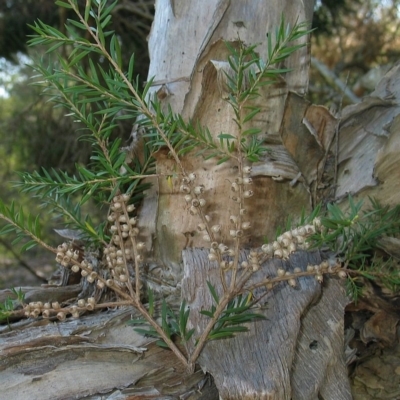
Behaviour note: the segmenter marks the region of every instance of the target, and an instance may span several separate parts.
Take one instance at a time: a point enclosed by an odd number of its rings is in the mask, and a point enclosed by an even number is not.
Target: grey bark
[[[257,199],[253,216],[259,230],[253,243],[247,243],[248,247],[260,245],[263,235],[272,235],[289,214],[296,215],[302,206],[310,207],[314,201],[326,196],[325,189],[339,202],[349,192],[361,198],[371,194],[390,206],[399,203],[400,104],[400,66],[396,65],[383,79],[373,94],[362,102],[342,111],[337,147],[333,117],[318,109],[325,117],[308,125],[314,114],[306,103],[291,107],[299,95],[288,96],[289,89],[304,93],[307,85],[307,53],[290,62],[292,66],[299,66],[296,73],[288,76],[286,88],[263,94],[265,105],[260,123],[266,130],[266,143],[271,146],[272,154],[254,168],[253,173],[259,187],[267,187],[269,192]],[[110,310],[104,313],[58,323],[49,320],[25,321],[2,327],[0,334],[0,399],[66,399],[70,398],[117,399],[148,395],[161,399],[179,397],[213,399],[216,395],[201,374],[186,378],[171,352],[160,350],[148,339],[135,335],[131,327],[124,325],[132,310]],[[201,365],[214,375],[223,399],[231,398],[312,399],[319,394],[325,399],[348,398],[349,394],[343,361],[343,310],[346,301],[341,284],[334,279],[327,279],[322,287],[310,278],[299,279],[299,291],[281,283],[267,295],[265,313],[268,319],[249,326],[250,331],[229,341],[209,342],[200,360]],[[227,57],[222,40],[237,40],[237,33],[248,44],[262,41],[266,31],[277,23],[282,10],[292,10],[291,21],[311,17],[313,2],[287,1],[197,2],[159,0],[157,4],[155,22],[150,40],[154,50],[151,74],[156,76],[155,93],[165,85],[168,89],[166,101],[187,117],[196,116],[218,133],[223,121],[229,131],[230,115],[220,99],[217,92],[211,92],[217,74],[210,61]],[[172,190],[161,178],[143,209],[147,224],[149,243],[166,265],[179,274],[182,270],[181,252],[186,240],[183,233],[194,231],[194,221],[188,220],[177,194],[177,182]],[[205,279],[213,279],[215,272],[205,259],[205,250],[187,248],[184,252],[184,296],[191,302],[193,318],[197,318],[194,310],[209,305],[210,300],[204,289]],[[202,176],[212,197],[216,186],[227,192],[223,182],[229,175],[229,169],[213,170],[201,161],[193,161],[192,170],[209,168]],[[335,175],[331,159],[338,160],[338,188],[335,194],[323,186],[327,175],[329,184]],[[318,255],[295,254],[284,268],[291,268],[297,262],[303,269],[310,258]],[[57,298],[55,292],[31,291],[30,300],[42,300],[41,296]],[[168,159],[160,153],[159,171],[169,171]],[[262,267],[265,274],[274,274],[278,260]],[[307,163],[307,149],[312,149],[314,170]],[[215,197],[217,207],[224,208],[227,199]],[[221,174],[221,180],[209,181],[211,173]],[[192,322],[198,331],[204,322],[199,319]],[[193,246],[202,246],[201,242],[194,237]],[[297,129],[303,140],[295,142]],[[169,230],[175,220],[178,227]],[[332,128],[325,129],[327,120]]]
[[[304,277],[299,279],[298,286],[294,288],[285,283],[280,283],[271,290],[260,288],[252,292],[255,298],[261,298],[257,312],[263,314],[267,319],[248,324],[249,332],[239,334],[232,339],[211,341],[207,344],[200,357],[199,363],[204,370],[210,372],[214,378],[222,399],[285,399],[308,400],[321,398],[333,400],[352,399],[347,374],[347,369],[344,357],[344,309],[349,300],[346,296],[343,282],[333,278],[327,278],[321,286],[314,277]],[[186,249],[183,254],[185,273],[182,285],[182,296],[186,299],[191,310],[191,325],[196,328],[195,336],[201,334],[209,319],[198,312],[204,309],[210,309],[212,301],[206,282],[210,281],[215,287],[219,287],[219,271],[216,265],[208,261],[208,251],[199,249]],[[254,274],[249,283],[259,282],[267,276],[275,277],[278,267],[290,272],[298,266],[304,271],[308,264],[319,264],[322,260],[320,252],[310,253],[300,251],[293,254],[288,261],[275,259],[266,263],[261,270]]]

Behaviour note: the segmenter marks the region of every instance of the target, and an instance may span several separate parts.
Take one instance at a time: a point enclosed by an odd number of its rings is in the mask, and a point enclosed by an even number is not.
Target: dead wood
[[[342,282],[333,278],[327,278],[321,286],[314,277],[299,279],[298,286],[294,288],[285,283],[280,283],[270,291],[263,288],[253,291],[254,298],[261,298],[258,311],[267,318],[248,325],[249,331],[228,340],[217,340],[209,342],[200,356],[199,362],[202,368],[213,376],[223,399],[316,399],[320,396],[329,399],[351,399],[344,356],[344,308],[348,302]],[[200,334],[207,322],[207,318],[199,313],[202,309],[210,309],[212,302],[206,283],[208,280],[219,289],[219,269],[208,261],[206,249],[186,249],[183,254],[184,258],[185,273],[182,285],[182,294],[190,306],[192,326],[196,328],[196,334]],[[296,266],[304,270],[309,263],[317,264],[322,261],[320,253],[295,252],[288,261],[274,259],[268,262],[251,278],[251,282],[257,282],[265,276],[275,276],[279,267],[291,272]]]
[[[181,395],[186,399],[218,399],[217,392],[210,378],[200,371],[188,377],[178,359],[169,351],[162,349],[155,344],[154,340],[135,333],[132,327],[127,325],[127,321],[131,318],[132,310],[118,309],[89,315],[76,319],[70,319],[64,322],[55,322],[43,319],[26,321],[22,326],[18,324],[3,328],[0,334],[0,399],[59,400],[88,398],[99,399],[174,399]]]

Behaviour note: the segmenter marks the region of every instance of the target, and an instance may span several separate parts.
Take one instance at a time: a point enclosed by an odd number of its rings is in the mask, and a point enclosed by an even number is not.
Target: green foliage
[[[243,156],[251,162],[256,162],[268,150],[258,136],[261,132],[260,128],[249,125],[260,112],[260,108],[251,104],[260,95],[259,91],[263,87],[277,83],[289,69],[276,66],[305,45],[292,43],[310,33],[306,23],[297,24],[292,27],[285,23],[283,16],[280,25],[276,30],[274,40],[268,34],[268,44],[267,49],[268,57],[266,61],[262,60],[256,52],[256,45],[246,46],[240,40],[238,48],[226,43],[230,54],[228,61],[230,70],[224,71],[228,95],[226,100],[234,112],[234,120],[237,126],[237,132],[227,133],[220,133],[218,137],[219,141],[215,141],[208,128],[199,126],[193,126],[191,122],[187,123],[179,116],[174,115],[171,111],[164,115],[159,104],[152,103],[160,123],[166,130],[166,136],[178,154],[183,155],[196,149],[196,155],[202,155],[205,159],[218,158],[218,165],[230,159],[241,160]],[[161,146],[166,144],[156,130],[150,133],[153,143]]]
[[[10,289],[14,295],[16,299],[13,299],[8,296],[4,302],[5,303],[0,303],[0,321],[7,320],[7,322],[13,311],[17,303],[22,305],[23,304],[25,299],[25,295],[22,291],[20,287],[19,291],[14,288]]]
[[[30,213],[26,213],[21,207],[17,208],[13,201],[10,206],[6,206],[0,199],[0,218],[7,222],[0,231],[0,236],[9,234],[11,232],[16,234],[16,237],[12,243],[13,246],[27,237],[31,240],[24,243],[20,251],[26,251],[39,244],[43,245],[44,243],[41,236],[41,226],[39,220],[39,215],[33,217]]]
[[[136,226],[135,205],[149,186],[142,183],[143,179],[156,176],[154,154],[162,147],[167,147],[177,166],[178,174],[191,182],[181,163],[181,157],[192,151],[207,159],[215,157],[219,164],[232,158],[238,166],[239,176],[244,177],[244,160],[257,161],[266,150],[259,137],[260,129],[252,125],[261,108],[252,105],[263,87],[274,84],[289,70],[278,65],[304,45],[293,43],[310,32],[303,23],[291,27],[282,20],[273,39],[268,35],[267,60],[262,61],[255,51],[256,46],[246,47],[240,40],[237,48],[228,44],[230,55],[227,63],[230,69],[226,71],[227,103],[232,108],[236,127],[235,132],[221,132],[215,140],[214,135],[195,121],[185,121],[170,108],[165,111],[160,102],[148,95],[152,82],[151,78],[142,89],[134,75],[134,56],[130,59],[127,73],[123,67],[121,46],[118,37],[111,28],[111,13],[117,2],[110,4],[108,0],[87,1],[83,9],[78,0],[68,0],[55,3],[75,13],[77,20],[69,19],[65,33],[39,20],[31,27],[35,33],[30,40],[30,46],[47,46],[47,52],[57,61],[49,62],[43,56],[33,68],[42,79],[36,83],[56,106],[64,109],[83,127],[81,139],[90,144],[92,151],[89,165],[77,165],[75,174],[46,167],[34,173],[20,173],[21,182],[17,184],[21,191],[39,199],[50,212],[63,218],[67,225],[79,231],[81,238],[103,250],[105,262],[109,269],[106,277],[91,269],[87,260],[79,261],[80,253],[65,242],[54,249],[46,245],[40,237],[40,227],[37,220],[20,210],[0,204],[0,216],[9,224],[3,229],[6,234],[12,230],[17,233],[17,240],[24,234],[31,237],[25,248],[39,243],[55,253],[60,264],[82,274],[90,283],[95,281],[99,288],[109,287],[123,300],[139,309],[143,317],[130,322],[140,333],[158,338],[158,344],[172,349],[181,359],[185,358],[171,340],[178,335],[185,344],[192,338],[195,330],[187,328],[190,312],[184,300],[177,313],[163,300],[156,305],[153,292],[149,290],[147,308],[140,301],[142,255],[138,251],[146,246],[136,240],[140,229]],[[197,340],[195,350],[185,362],[190,365],[195,361],[207,340],[229,338],[240,332],[248,331],[245,324],[265,317],[252,311],[250,297],[239,293],[237,274],[240,260],[235,256],[230,288],[226,284],[224,273],[222,283],[224,295],[220,300],[214,287],[207,282],[214,303],[209,310],[202,310],[202,314],[211,319]],[[113,137],[113,131],[121,119],[136,123],[143,132],[141,157],[128,162],[127,152],[121,151],[121,139]],[[107,221],[96,225],[91,217],[83,215],[82,206],[90,199],[97,204],[106,204],[110,209]],[[77,311],[67,307],[55,315],[63,321],[67,314],[75,315]],[[50,315],[55,311],[37,306],[33,314]],[[71,50],[67,58],[57,55],[57,49],[68,46]],[[239,254],[241,240],[238,234],[235,243],[235,254]],[[135,276],[132,280],[127,255],[132,262]],[[240,202],[244,204],[244,192],[240,190]],[[240,277],[252,275],[247,270]],[[104,62],[93,62],[101,58]]]
[[[74,46],[68,61],[59,56],[57,64],[49,64],[42,58],[34,67],[44,80],[37,83],[42,86],[52,102],[67,109],[72,117],[83,125],[86,131],[81,139],[90,143],[93,152],[88,166],[76,165],[76,174],[71,175],[66,172],[42,168],[41,172],[27,173],[20,173],[21,182],[17,184],[21,191],[32,195],[42,200],[44,206],[50,206],[51,212],[63,215],[67,224],[79,230],[86,238],[90,238],[97,243],[105,241],[104,224],[94,227],[89,217],[81,218],[81,206],[90,199],[99,204],[109,203],[111,198],[119,191],[130,193],[133,204],[139,202],[143,196],[143,191],[149,188],[149,183],[141,184],[143,177],[154,173],[153,149],[145,140],[142,162],[136,157],[130,164],[126,163],[126,152],[121,151],[121,140],[111,136],[120,119],[133,119],[143,113],[144,101],[149,85],[140,93],[137,82],[132,84],[133,78],[134,57],[131,58],[127,77],[121,70],[121,51],[117,36],[107,28],[111,20],[110,14],[116,2],[110,6],[107,1],[88,2],[80,22],[70,19],[67,28],[68,34],[64,34],[53,27],[39,21],[32,27],[36,34],[30,41],[30,45],[49,45],[47,52],[52,53],[60,46]],[[105,56],[109,63],[110,68],[106,71],[100,63],[95,65],[91,59],[92,54]],[[92,31],[94,43],[87,40],[84,33],[91,29],[87,22],[88,14],[95,20],[95,27]],[[60,6],[72,9],[80,16],[77,2],[57,2]],[[85,59],[89,63],[88,71],[81,65]],[[78,204],[73,204],[78,195]],[[104,38],[109,38],[109,43]]]
[[[251,312],[248,312],[251,310],[252,304],[250,300],[251,296],[250,294],[247,296],[239,295],[231,300],[230,300],[225,309],[221,314],[217,315],[217,319],[207,338],[208,340],[223,339],[230,338],[240,332],[244,332],[248,331],[248,328],[242,324],[266,318],[263,315]],[[216,307],[220,303],[220,299],[215,289],[210,282],[206,282],[213,300],[213,304],[210,310],[202,310],[200,313],[212,319],[212,318],[216,317]]]
[[[100,204],[108,203],[117,192],[131,192],[134,204],[141,200],[142,194],[149,184],[141,184],[143,177],[154,174],[154,153],[162,146],[168,147],[178,163],[178,158],[194,150],[206,159],[217,157],[220,163],[232,158],[242,161],[243,157],[256,162],[266,149],[258,137],[259,129],[248,125],[261,110],[249,103],[258,96],[261,87],[275,83],[287,69],[273,67],[304,45],[290,44],[309,33],[305,24],[298,24],[293,27],[285,24],[283,18],[275,33],[274,43],[268,36],[268,60],[262,61],[255,51],[255,46],[245,47],[241,42],[238,49],[228,45],[231,54],[228,61],[234,74],[226,75],[230,94],[227,100],[234,112],[238,133],[220,133],[216,143],[208,129],[184,120],[170,110],[163,112],[160,102],[153,98],[149,103],[146,99],[152,80],[141,90],[133,75],[134,57],[130,59],[127,74],[122,71],[121,50],[117,36],[109,27],[114,3],[103,0],[96,2],[88,2],[82,14],[77,1],[57,2],[59,6],[73,10],[78,17],[78,21],[71,19],[66,27],[67,34],[38,20],[32,27],[35,33],[29,42],[31,46],[48,45],[47,53],[53,53],[61,46],[73,46],[67,60],[58,55],[56,64],[46,62],[43,57],[34,68],[42,78],[37,84],[42,86],[52,102],[68,110],[71,116],[86,128],[82,139],[90,143],[93,152],[88,166],[77,165],[75,174],[44,168],[39,172],[20,174],[21,181],[18,185],[22,192],[31,194],[41,200],[44,206],[50,206],[51,212],[63,215],[65,222],[96,243],[105,242],[104,225],[94,226],[89,217],[81,218],[81,207],[89,198]],[[121,140],[112,138],[112,132],[121,118],[133,120],[139,116],[141,126],[145,128],[143,162],[136,158],[132,164],[126,163],[126,153],[121,152]],[[109,69],[91,60],[94,55],[100,55],[107,60]],[[94,21],[94,25],[88,23],[89,15]],[[86,32],[91,34],[91,40],[87,39]],[[80,201],[74,204],[77,195]],[[83,62],[89,67],[83,69]]]
[[[249,296],[240,295],[229,301],[225,309],[220,315],[216,315],[216,307],[220,303],[220,299],[215,289],[210,282],[206,282],[214,303],[210,310],[202,310],[200,313],[210,318],[217,318],[217,319],[206,340],[224,339],[229,338],[240,332],[245,332],[249,329],[242,324],[266,318],[263,315],[250,312],[252,305]],[[175,335],[181,338],[183,342],[188,342],[194,333],[194,328],[188,330],[187,326],[190,310],[186,305],[185,299],[181,303],[178,315],[168,306],[164,299],[161,306],[161,325],[168,339]],[[157,344],[163,347],[168,348],[167,344],[162,340],[160,334],[143,318],[129,320],[129,324],[134,326],[141,325],[134,328],[136,332],[148,336],[158,338]],[[148,309],[151,310],[151,315],[154,316],[155,305],[153,292],[149,289],[148,294]]]
[[[393,207],[383,206],[375,200],[370,198],[371,207],[363,207],[363,201],[356,202],[350,195],[348,199],[349,210],[345,212],[336,204],[327,204],[327,214],[321,218],[321,223],[324,228],[310,237],[309,240],[313,248],[326,248],[344,261],[346,268],[353,270],[357,273],[348,277],[347,287],[349,292],[355,300],[362,294],[362,278],[377,280],[392,288],[396,288],[400,283],[397,266],[389,256],[386,260],[376,255],[380,239],[387,236],[396,236],[400,234],[400,206]],[[317,215],[314,211],[313,218]]]
[[[167,305],[165,299],[163,299],[161,307],[161,324],[163,331],[170,340],[174,336],[179,336],[183,342],[189,341],[194,332],[194,328],[188,330],[187,326],[190,310],[187,306],[185,300],[183,300],[180,306],[178,315],[174,312],[172,308]],[[148,336],[158,338],[157,344],[161,347],[170,348],[161,337],[161,335],[150,325],[149,325],[147,320],[143,318],[138,318],[128,321],[128,324],[135,326],[134,330],[139,333]],[[148,311],[151,316],[154,317],[155,310],[154,295],[153,291],[149,288],[148,291]],[[144,328],[141,326],[147,326]]]

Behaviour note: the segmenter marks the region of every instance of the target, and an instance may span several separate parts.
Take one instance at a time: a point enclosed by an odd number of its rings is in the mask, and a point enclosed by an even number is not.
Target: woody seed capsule
[[[135,206],[132,204],[130,205],[128,205],[127,208],[127,212],[133,212],[135,210]]]
[[[71,268],[71,270],[75,273],[79,272],[80,269],[78,265],[73,265]]]
[[[190,193],[190,189],[189,187],[185,185],[181,185],[180,188],[180,190],[181,192],[189,194]]]
[[[104,282],[100,281],[98,281],[96,285],[99,289],[103,289],[105,285],[104,286]]]
[[[135,217],[129,219],[129,223],[131,226],[135,226],[137,222],[137,218]]]
[[[125,194],[121,194],[123,195],[121,196],[123,201],[126,202],[130,199],[130,194],[126,193]]]
[[[261,250],[265,253],[269,255],[272,255],[274,250],[273,246],[271,245],[273,244],[264,244],[263,246],[262,244]]]
[[[242,227],[243,230],[246,230],[251,228],[251,223],[246,221],[247,222],[243,222],[241,227]]]
[[[194,189],[195,194],[201,194],[203,193],[205,189],[203,185],[198,185],[200,186],[196,186]]]
[[[87,302],[83,299],[79,299],[77,303],[78,305],[78,307],[85,307],[86,303]]]
[[[347,273],[345,271],[341,270],[338,272],[338,274],[339,278],[343,279],[347,278]]]
[[[196,174],[192,173],[190,173],[189,176],[188,175],[190,181],[194,181],[196,178]]]
[[[236,192],[240,189],[239,188],[238,184],[234,182],[234,183],[231,184],[231,190],[235,192]]]
[[[285,275],[285,270],[284,270],[280,268],[277,270],[277,276],[282,277]]]
[[[137,248],[138,250],[142,250],[145,249],[145,243],[141,242],[137,243]],[[129,249],[127,249],[128,251],[129,253]]]
[[[291,242],[288,247],[288,251],[291,253],[295,252],[297,250],[296,246],[294,242]]]
[[[297,283],[295,279],[291,278],[293,279],[289,279],[288,282],[288,284],[292,287],[296,287]]]
[[[61,321],[64,321],[66,318],[66,316],[64,312],[60,312],[57,314],[57,318]]]
[[[273,249],[276,250],[281,248],[281,246],[279,242],[278,241],[274,241],[272,244]]]
[[[216,233],[220,232],[221,228],[221,225],[214,225],[211,227],[211,231],[215,233]]]
[[[283,258],[283,250],[281,249],[276,249],[274,252],[274,257],[281,258]]]
[[[234,250],[230,248],[229,250],[228,248],[227,255],[228,255],[232,257],[236,255],[234,254],[236,254]]]
[[[186,203],[190,203],[192,200],[192,196],[190,195],[186,195],[184,196]]]
[[[211,261],[216,261],[217,259],[217,258],[216,254],[212,253],[209,253],[208,255],[208,259]]]
[[[229,217],[231,223],[237,223],[237,219],[238,220],[236,216],[232,215]]]

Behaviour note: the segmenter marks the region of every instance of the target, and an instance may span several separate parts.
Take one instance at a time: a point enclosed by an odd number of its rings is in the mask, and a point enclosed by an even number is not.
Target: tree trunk
[[[234,2],[225,0],[193,1],[161,0],[156,2],[156,13],[149,40],[150,66],[149,77],[155,76],[152,90],[162,101],[165,106],[170,105],[173,111],[203,126],[207,126],[214,137],[222,132],[227,133],[236,131],[233,111],[224,99],[218,83],[223,77],[223,71],[229,54],[225,41],[234,45],[240,40],[249,45],[261,43],[257,50],[263,59],[267,58],[266,33],[273,32],[283,13],[287,22],[293,24],[297,21],[311,21],[314,1],[268,1],[262,0]],[[294,69],[285,76],[285,81],[261,92],[257,104],[262,110],[254,124],[261,128],[270,152],[267,159],[254,168],[254,195],[249,203],[250,219],[253,229],[244,246],[260,246],[263,242],[263,237],[273,235],[278,227],[284,225],[288,215],[299,215],[303,207],[310,208],[309,196],[304,185],[281,185],[281,179],[295,179],[298,170],[281,143],[279,131],[285,108],[285,102],[289,89],[303,95],[307,90],[309,61],[309,49],[305,47],[286,60],[284,67]],[[159,179],[153,189],[150,197],[158,200],[144,203],[142,229],[147,230],[148,248],[152,248],[166,267],[177,277],[181,272],[181,250],[186,247],[203,247],[207,245],[197,230],[198,218],[189,216],[186,203],[179,190],[181,183],[180,176],[176,177],[176,167],[165,151],[158,155],[158,172],[163,176],[172,176],[173,180]],[[205,185],[207,206],[205,210],[212,218],[212,223],[222,224],[222,237],[227,235],[229,216],[233,213],[234,203],[226,196],[230,191],[230,184],[236,176],[236,165],[228,161],[217,167],[214,159],[207,161],[192,156],[183,158],[182,163],[187,171],[197,173],[196,184]],[[269,170],[263,170],[267,162]]]
[[[257,248],[263,243],[263,237],[273,237],[278,226],[283,226],[288,216],[297,217],[303,208],[308,211],[319,201],[339,201],[349,192],[360,197],[372,195],[391,205],[399,203],[399,133],[400,65],[396,66],[386,75],[373,94],[357,105],[343,109],[342,119],[336,119],[325,108],[311,105],[301,97],[307,89],[308,73],[308,50],[304,48],[289,59],[285,66],[293,68],[282,83],[262,92],[257,102],[263,107],[257,122],[265,134],[265,143],[271,150],[263,160],[253,166],[254,196],[249,204],[253,232],[243,243],[243,248]],[[133,310],[111,310],[55,324],[48,320],[16,322],[2,328],[0,335],[0,399],[146,399],[217,399],[218,392],[201,370],[188,377],[172,353],[158,348],[152,340],[138,335],[126,323]],[[348,301],[341,282],[333,277],[320,284],[312,277],[299,278],[297,289],[281,283],[266,293],[262,287],[253,292],[255,296],[265,295],[259,309],[268,319],[249,324],[249,331],[228,340],[208,342],[198,363],[214,377],[219,394],[223,399],[351,399],[344,354],[343,314]],[[285,0],[210,1],[160,0],[156,4],[156,15],[149,41],[151,61],[149,76],[155,76],[152,92],[186,118],[207,126],[215,134],[233,131],[232,114],[218,89],[219,69],[223,67],[228,55],[224,40],[234,43],[240,39],[247,44],[265,43],[265,34],[277,25],[283,12],[288,22],[310,21],[314,2]],[[189,215],[179,190],[180,179],[175,177],[174,165],[167,153],[160,151],[157,166],[160,177],[148,194],[139,219],[145,230],[148,248],[153,254],[154,266],[162,266],[164,279],[169,279],[173,287],[182,281],[182,295],[191,306],[190,323],[200,333],[206,321],[196,311],[207,308],[211,300],[206,289],[206,281],[210,281],[220,290],[215,266],[208,261],[203,238],[197,232],[197,220]],[[219,166],[200,158],[186,157],[182,161],[186,169],[197,174],[198,183],[205,185],[209,215],[225,229],[230,215],[229,182],[235,175],[234,166],[228,162]],[[253,278],[276,274],[277,269],[306,268],[308,263],[317,263],[328,255],[321,253],[295,252],[288,261],[273,260],[263,265]],[[29,301],[65,299],[65,288],[54,290],[44,288],[28,294]],[[266,45],[260,45],[257,50],[265,58]]]

